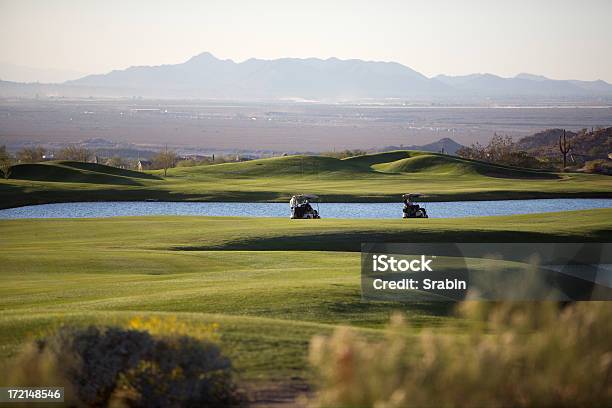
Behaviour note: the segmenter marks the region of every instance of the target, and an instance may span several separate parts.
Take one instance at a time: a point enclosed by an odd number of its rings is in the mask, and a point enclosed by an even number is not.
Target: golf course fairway
[[[592,210],[491,217],[410,219],[344,219],[292,220],[284,218],[161,216],[55,219],[0,219],[0,272],[4,283],[0,289],[0,358],[5,361],[16,355],[24,342],[45,336],[63,325],[128,325],[135,319],[173,319],[194,328],[217,327],[219,345],[232,362],[239,383],[256,402],[260,392],[295,397],[297,390],[312,389],[314,378],[307,359],[309,341],[317,334],[329,334],[341,326],[350,326],[365,336],[380,337],[393,312],[404,312],[415,336],[423,329],[442,330],[452,322],[469,324],[455,316],[452,302],[362,302],[360,286],[360,249],[363,242],[608,242],[612,241],[612,209]],[[285,201],[298,192],[317,194],[326,202],[399,202],[402,192],[421,192],[433,201],[545,198],[612,198],[612,180],[609,176],[575,173],[555,173],[505,167],[440,154],[408,151],[396,151],[341,159],[317,156],[290,156],[231,163],[169,169],[165,178],[162,171],[135,172],[97,164],[60,161],[12,166],[8,179],[0,179],[0,209],[32,204],[89,201]]]
[[[63,324],[124,324],[134,317],[169,316],[194,324],[219,324],[220,345],[232,360],[242,384],[271,384],[275,382],[308,382],[310,374],[306,358],[309,340],[313,335],[329,333],[338,325],[349,325],[367,335],[378,336],[394,310],[404,311],[416,335],[421,328],[435,328],[454,318],[451,303],[364,303],[360,296],[359,243],[370,241],[410,242],[557,242],[611,241],[612,237],[612,208],[589,211],[461,219],[398,220],[301,220],[224,217],[122,217],[103,219],[33,219],[0,221],[0,261],[3,284],[0,290],[0,353],[3,359],[13,356],[24,341],[38,337]]]

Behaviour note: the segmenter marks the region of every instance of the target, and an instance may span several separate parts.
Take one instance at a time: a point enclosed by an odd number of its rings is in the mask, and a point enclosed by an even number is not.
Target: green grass
[[[16,179],[55,182],[91,183],[96,184],[115,184],[140,185],[142,179],[155,180],[160,179],[159,177],[149,174],[128,170],[121,169],[109,166],[89,163],[66,161],[57,161],[53,162],[16,165],[11,168],[11,178]]]
[[[612,209],[484,218],[409,220],[368,220],[326,219],[313,221],[272,218],[209,217],[127,217],[98,219],[0,220],[0,357],[10,357],[26,339],[39,336],[61,324],[119,324],[137,315],[170,314],[195,322],[218,322],[221,326],[221,345],[235,363],[242,380],[278,381],[290,377],[308,380],[309,372],[305,358],[309,339],[315,334],[328,333],[340,325],[350,325],[368,336],[378,336],[394,310],[406,312],[416,334],[422,327],[439,327],[450,321],[452,305],[441,303],[361,303],[359,268],[361,242],[575,242],[612,240]],[[416,191],[428,194],[432,200],[495,199],[549,197],[612,197],[612,178],[598,175],[549,173],[499,166],[430,153],[398,151],[339,160],[327,157],[295,156],[169,170],[167,178],[159,171],[140,173],[92,164],[61,162],[14,166],[11,179],[0,181],[0,208],[47,202],[111,200],[285,201],[295,192],[317,193],[326,201],[399,201],[400,193]]]
[[[385,163],[376,164],[372,166],[373,169],[389,173],[418,173],[455,176],[477,175],[488,177],[516,179],[540,179],[555,180],[559,177],[553,173],[536,171],[493,165],[486,163],[449,156],[433,154],[415,154],[409,157],[394,161]]]
[[[0,220],[0,269],[3,284],[0,288],[0,356],[7,357],[14,354],[25,339],[39,336],[60,324],[118,324],[138,315],[171,314],[195,322],[220,322],[222,346],[234,361],[241,379],[271,381],[292,377],[308,379],[310,374],[305,359],[309,338],[316,333],[329,333],[339,325],[350,325],[366,335],[377,336],[393,311],[400,310],[406,312],[416,334],[423,327],[438,327],[449,321],[450,304],[441,303],[361,303],[359,281],[359,242],[385,240],[398,242],[423,241],[610,241],[612,237],[612,209],[565,213],[465,219],[395,220],[301,220],[222,217],[134,217],[99,219]]]
[[[51,202],[154,199],[166,201],[190,200],[195,201],[284,201],[297,191],[319,194],[326,202],[371,201],[399,201],[401,193],[416,191],[427,194],[429,200],[511,199],[557,197],[612,197],[612,180],[609,176],[572,173],[553,173],[501,166],[439,154],[409,151],[395,151],[343,159],[317,156],[290,156],[244,162],[169,169],[167,177],[160,171],[141,173],[99,165],[70,162],[50,162],[42,164],[13,166],[10,179],[0,181],[0,208]]]

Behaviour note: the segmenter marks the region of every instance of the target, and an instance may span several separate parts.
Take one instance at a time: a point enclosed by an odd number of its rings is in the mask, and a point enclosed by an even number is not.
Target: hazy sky
[[[357,58],[371,60],[397,61],[429,76],[444,73],[454,75],[488,71],[503,76],[513,76],[521,72],[541,74],[557,79],[602,79],[612,82],[612,0],[472,0],[377,0],[367,1],[317,0],[201,1],[107,0],[0,0],[0,61],[37,68],[51,68],[97,73],[130,66],[179,63],[198,53],[209,51],[218,57],[241,61],[248,58],[311,57]]]

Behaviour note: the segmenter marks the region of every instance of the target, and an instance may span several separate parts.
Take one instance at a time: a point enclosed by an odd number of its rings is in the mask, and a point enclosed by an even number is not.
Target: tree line
[[[535,168],[544,168],[549,167],[548,163],[537,158],[524,151],[518,149],[516,144],[510,136],[502,136],[495,133],[492,139],[485,145],[476,142],[468,147],[465,146],[457,150],[457,155],[464,158],[516,167]]]
[[[610,147],[610,138],[611,128],[593,130],[589,132],[585,129],[576,134],[559,129],[556,142],[546,142],[541,146],[527,150],[521,149],[520,141],[516,144],[510,136],[503,136],[496,134],[485,146],[477,142],[467,147],[462,147],[456,152],[459,157],[510,166],[537,169],[572,171],[579,170],[594,173],[612,174],[612,167],[608,158],[589,158],[589,153],[601,156],[603,152],[608,152]]]
[[[101,158],[97,156],[95,151],[79,145],[70,145],[56,151],[49,151],[41,146],[25,146],[12,155],[3,144],[0,148],[0,171],[5,178],[10,178],[10,168],[16,164],[30,164],[53,160],[85,162],[93,162],[123,169],[138,169],[138,160],[125,158],[120,156],[113,156],[106,158]],[[188,167],[200,165],[215,164],[245,160],[239,156],[231,155],[213,155],[209,157],[181,157],[176,152],[166,147],[145,160],[150,163],[145,168],[152,170],[163,170],[166,177],[168,169],[176,167]]]
[[[124,169],[136,169],[138,161],[123,158],[119,156],[114,156],[107,158],[98,158],[94,151],[82,146],[74,145],[67,146],[56,151],[49,151],[41,146],[26,146],[20,149],[13,155],[7,150],[5,144],[0,147],[0,170],[5,178],[10,177],[10,169],[13,165],[20,164],[30,164],[53,160],[73,161],[82,162],[95,162],[106,165]],[[150,169],[163,169],[165,175],[168,168],[174,167],[178,161],[178,155],[172,150],[164,149],[151,157],[151,164]]]

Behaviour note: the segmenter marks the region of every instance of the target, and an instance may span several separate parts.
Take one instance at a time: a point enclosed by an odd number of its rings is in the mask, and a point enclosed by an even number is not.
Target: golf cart
[[[315,195],[311,194],[302,194],[298,195],[294,195],[290,201],[291,213],[291,219],[319,219],[319,197]],[[316,204],[316,209],[312,207],[311,202]]]
[[[418,193],[407,193],[402,196],[404,203],[403,214],[403,218],[429,218],[425,208],[420,206],[416,201],[423,195]]]

